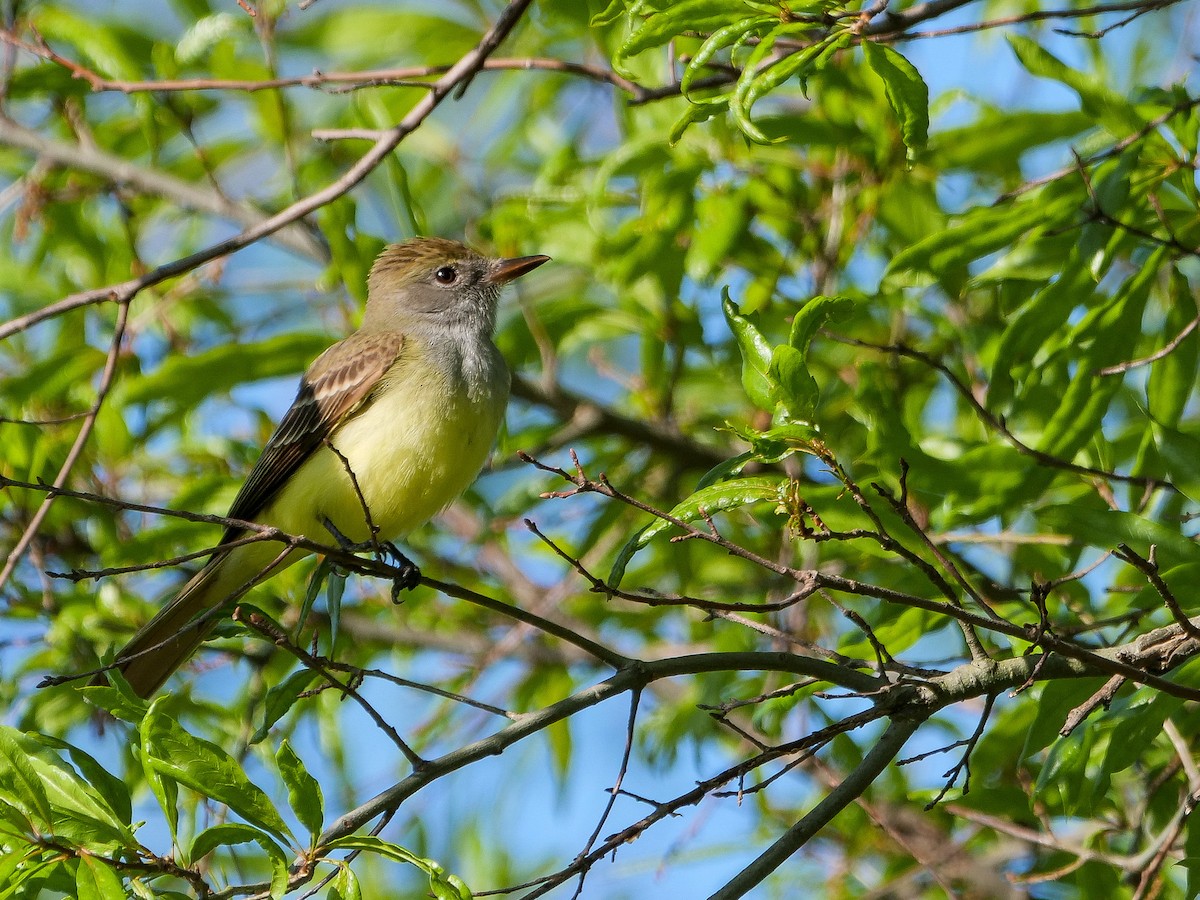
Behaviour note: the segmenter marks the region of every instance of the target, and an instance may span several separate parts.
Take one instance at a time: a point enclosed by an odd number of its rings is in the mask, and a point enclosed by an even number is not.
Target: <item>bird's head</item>
[[[374,261],[368,280],[368,302],[363,324],[390,327],[413,323],[427,323],[433,326],[464,326],[485,329],[489,335],[494,325],[495,307],[502,285],[545,263],[550,258],[543,255],[509,258],[488,258],[458,241],[433,237],[422,237],[387,246]]]

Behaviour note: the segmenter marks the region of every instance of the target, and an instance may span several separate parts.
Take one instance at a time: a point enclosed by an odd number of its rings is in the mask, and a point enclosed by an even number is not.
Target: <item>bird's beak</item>
[[[545,255],[534,255],[524,257],[500,259],[493,262],[490,273],[486,276],[485,281],[491,284],[504,284],[517,278],[531,271],[551,259]]]

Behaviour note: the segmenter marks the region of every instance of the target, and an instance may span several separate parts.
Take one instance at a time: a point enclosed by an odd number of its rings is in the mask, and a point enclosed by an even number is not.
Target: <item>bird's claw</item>
[[[402,590],[413,590],[420,583],[421,575],[418,566],[405,556],[396,545],[390,542],[386,542],[381,545],[382,552],[381,557],[385,555],[391,558],[392,564],[400,570],[392,581],[391,599],[394,604],[399,604],[402,600],[399,595]]]
[[[420,583],[421,575],[419,568],[393,543],[372,541],[357,543],[351,541],[335,526],[331,520],[326,517],[320,520],[342,550],[354,553],[370,551],[374,553],[378,561],[389,564],[399,569],[392,582],[391,599],[396,604],[402,602],[399,596],[401,591],[412,590]]]

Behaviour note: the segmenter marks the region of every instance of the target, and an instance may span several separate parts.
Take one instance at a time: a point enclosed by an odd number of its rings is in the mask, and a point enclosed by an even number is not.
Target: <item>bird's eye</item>
[[[443,285],[452,285],[458,278],[458,272],[456,268],[452,266],[444,266],[435,271],[435,278],[437,282]]]

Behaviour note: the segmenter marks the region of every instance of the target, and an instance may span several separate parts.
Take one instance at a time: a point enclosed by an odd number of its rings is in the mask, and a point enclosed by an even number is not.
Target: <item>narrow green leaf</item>
[[[1196,375],[1200,361],[1200,329],[1195,329],[1166,356],[1152,364],[1146,388],[1148,409],[1155,421],[1167,427],[1178,427],[1196,384]],[[1175,338],[1197,316],[1197,307],[1188,279],[1173,265],[1169,277],[1167,311],[1164,334]]]
[[[78,15],[61,8],[46,6],[37,10],[36,25],[43,36],[53,41],[68,42],[78,48],[98,73],[111,78],[137,79],[142,74],[138,65],[131,56],[132,47],[126,46],[130,35],[117,33],[116,29],[93,15]]]
[[[308,771],[288,741],[284,738],[276,753],[276,762],[283,780],[288,790],[289,803],[301,824],[308,830],[315,840],[323,828],[324,812],[322,792],[319,783]]]
[[[1171,528],[1133,513],[1102,508],[1088,507],[1077,503],[1052,506],[1040,511],[1037,517],[1047,526],[1074,537],[1091,546],[1106,550],[1115,548],[1119,543],[1127,543],[1144,555],[1151,543],[1157,547],[1159,556],[1167,564],[1200,561],[1200,544],[1186,537],[1176,528]]]
[[[261,742],[267,735],[274,724],[290,710],[299,696],[313,681],[319,675],[314,669],[300,668],[269,689],[263,704],[264,715],[262,723],[251,738],[251,744]]]
[[[752,449],[714,466],[703,475],[697,484],[696,489],[702,489],[708,486],[738,475],[747,464],[758,459],[757,454]]]
[[[687,98],[694,80],[705,73],[708,65],[715,55],[723,49],[742,42],[755,32],[778,21],[778,15],[763,15],[736,22],[716,30],[706,39],[687,64],[681,77],[681,93]]]
[[[164,698],[159,698],[151,706],[141,726],[144,752],[150,769],[203,795],[226,805],[249,822],[286,840],[290,837],[290,830],[275,809],[266,793],[249,779],[237,761],[217,745],[189,734],[162,709]]]
[[[7,736],[23,751],[30,771],[37,780],[49,804],[53,831],[61,837],[103,853],[111,853],[136,847],[137,843],[129,826],[129,802],[127,790],[89,756],[61,740],[36,734],[9,732]],[[85,777],[66,763],[58,753],[61,748],[71,751]],[[92,779],[115,795],[117,809],[105,797],[100,788],[88,782]]]
[[[423,868],[424,860],[405,848],[379,837],[368,835],[349,835],[337,839],[329,844],[325,845],[321,848],[328,851],[337,850],[348,850],[375,853],[391,860],[414,865]]]
[[[1125,359],[1134,352],[1140,332],[1139,326],[1151,286],[1156,279],[1165,248],[1161,248],[1152,253],[1141,268],[1122,284],[1109,303],[1090,312],[1075,330],[1078,335],[1092,334],[1092,340],[1051,419],[1044,427],[1038,449],[1069,460],[1095,436],[1114,396],[1120,388],[1121,379],[1097,374],[1102,367]]]
[[[672,126],[668,138],[669,145],[673,146],[678,143],[686,131],[691,125],[707,121],[725,111],[728,107],[728,100],[723,98],[717,100],[701,102],[691,102]]]
[[[1142,758],[1153,742],[1163,734],[1163,725],[1168,717],[1175,714],[1185,703],[1182,699],[1160,694],[1149,701],[1138,704],[1122,711],[1111,734],[1103,765],[1105,774],[1112,774],[1125,770]]]
[[[1200,896],[1200,822],[1188,818],[1184,849],[1185,856],[1175,864],[1185,867],[1186,872],[1186,896],[1191,897]]]
[[[313,358],[330,345],[328,334],[288,333],[256,342],[222,344],[195,355],[169,354],[160,367],[147,375],[131,378],[122,383],[116,394],[122,403],[140,403],[170,398],[173,405],[191,409],[202,399],[244,383],[265,378],[291,375],[301,372]]]
[[[347,579],[346,575],[335,568],[330,573],[326,582],[326,591],[327,605],[330,622],[330,647],[331,653],[336,644],[339,631],[341,608],[341,604]]]
[[[305,597],[301,607],[296,626],[293,633],[295,639],[299,640],[305,625],[322,587],[332,568],[332,564],[328,558],[323,558],[313,571],[308,580]]]
[[[1078,212],[1078,200],[1071,195],[1051,199],[1044,196],[1028,197],[1021,201],[1000,206],[977,207],[955,218],[948,227],[938,230],[895,255],[887,267],[888,278],[906,270],[931,273],[956,294],[967,281],[969,263],[1007,247],[1019,237],[1030,231],[1052,228],[1071,219]]]
[[[774,407],[774,385],[769,373],[773,348],[749,318],[742,315],[737,305],[730,298],[728,288],[722,290],[722,306],[726,320],[737,342],[742,358],[741,381],[747,396],[760,408],[770,412]]]
[[[1032,367],[1035,352],[1062,327],[1077,304],[1087,302],[1095,290],[1095,284],[1088,271],[1085,261],[1076,247],[1065,262],[1058,278],[1039,291],[1010,318],[1001,338],[992,367],[988,398],[989,409],[1004,410],[1014,397],[1017,380]]]
[[[785,407],[793,419],[807,422],[813,418],[819,397],[819,388],[807,365],[807,357],[810,343],[817,332],[829,318],[834,317],[853,303],[846,297],[815,297],[804,305],[793,319],[788,345],[774,348],[768,373],[777,387],[776,399]]]
[[[89,786],[116,816],[115,823],[123,827],[132,820],[132,805],[128,787],[125,782],[102,767],[91,755],[67,742],[49,735],[41,734],[37,739],[48,746],[66,751],[72,762],[79,770]]]
[[[615,21],[626,12],[627,6],[625,0],[612,0],[606,8],[592,17],[589,23],[591,27],[596,27],[608,25]]]
[[[471,900],[472,894],[464,883],[456,876],[450,875],[435,861],[417,856],[404,848],[375,836],[365,835],[351,835],[339,839],[326,846],[324,850],[354,850],[375,853],[398,862],[411,864],[428,874],[430,878],[430,888],[439,900]]]
[[[1087,74],[1071,68],[1028,37],[1016,34],[1008,34],[1007,39],[1022,66],[1033,75],[1057,81],[1069,87],[1079,95],[1083,109],[1100,120],[1109,131],[1118,138],[1140,130],[1145,124],[1134,104],[1108,87],[1100,76]]]
[[[789,23],[777,27],[763,37],[745,62],[743,70],[730,100],[730,109],[738,126],[751,140],[764,144],[774,142],[752,122],[751,111],[756,102],[794,76],[799,77],[804,87],[806,77],[822,68],[836,52],[849,44],[850,36],[845,32],[835,32],[803,49],[792,53],[763,68],[762,64],[768,57],[777,39],[810,30],[816,26],[811,23]]]
[[[738,14],[738,10],[730,5],[726,0],[683,0],[672,5],[668,11],[654,13],[632,32],[616,52],[614,59],[619,61],[665,43],[685,31],[708,32],[726,25]]]
[[[1200,502],[1200,438],[1154,422],[1152,426],[1155,446],[1167,468],[1170,480],[1176,488],[1191,500]]]
[[[608,576],[607,583],[614,588],[619,587],[624,577],[629,563],[638,550],[643,546],[641,539],[645,532],[651,525],[647,525],[635,532],[626,542],[617,554]]]
[[[928,88],[917,69],[902,55],[890,47],[870,40],[864,40],[861,45],[868,65],[883,81],[887,99],[900,122],[902,139],[907,149],[908,160],[912,160],[917,152],[924,149],[928,139],[929,119],[929,95]]]

